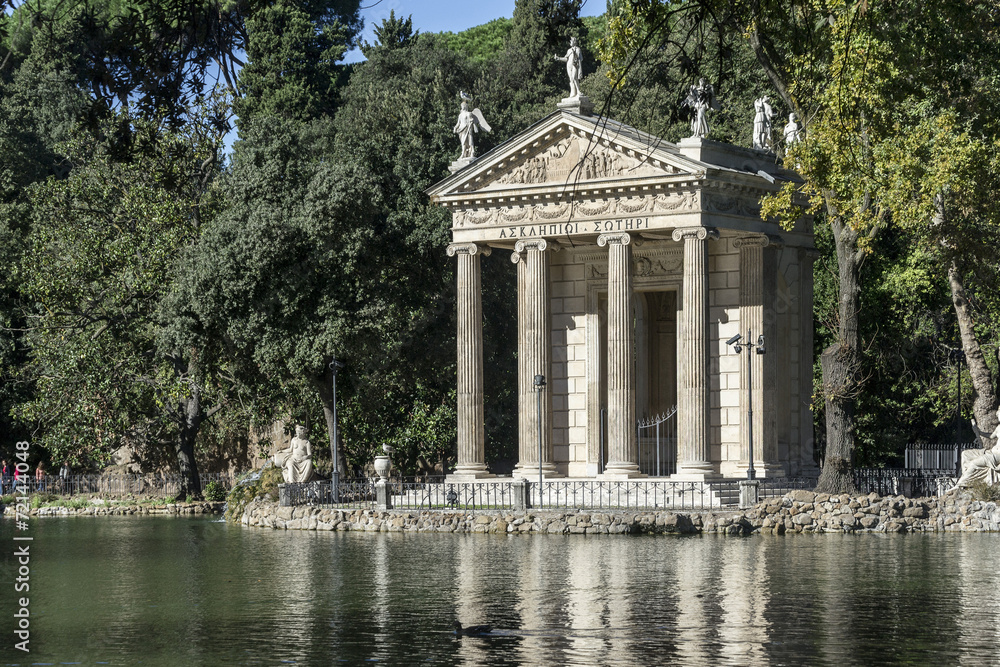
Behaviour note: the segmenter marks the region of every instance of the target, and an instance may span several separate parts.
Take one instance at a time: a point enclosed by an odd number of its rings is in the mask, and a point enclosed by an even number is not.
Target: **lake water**
[[[526,536],[285,532],[241,528],[206,518],[79,517],[31,521],[31,654],[13,650],[14,576],[12,521],[0,522],[4,557],[0,580],[0,664],[253,665],[359,663],[470,665],[779,665],[1000,664],[1000,535],[795,535],[740,538],[709,536]],[[493,624],[493,636],[455,638],[450,625],[455,621]]]

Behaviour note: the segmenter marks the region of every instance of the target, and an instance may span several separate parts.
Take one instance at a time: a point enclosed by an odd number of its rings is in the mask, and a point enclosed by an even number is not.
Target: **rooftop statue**
[[[566,67],[570,85],[570,92],[569,99],[581,97],[580,82],[582,71],[582,49],[578,46],[576,37],[571,37],[570,46],[565,56],[554,56],[555,60],[566,62]]]
[[[475,150],[473,138],[473,134],[481,129],[489,134],[492,129],[483,116],[480,109],[476,108],[471,111],[468,110],[468,101],[472,98],[463,92],[459,94],[462,96],[461,110],[453,132],[459,135],[461,146],[460,160],[472,160],[475,156]]]
[[[713,87],[701,77],[697,86],[692,85],[689,90],[689,94],[682,104],[693,109],[695,114],[691,122],[692,138],[708,138],[710,131],[708,120],[708,109],[717,110],[721,108],[715,97]]]
[[[296,435],[292,439],[288,447],[275,453],[274,458],[275,464],[282,468],[282,475],[286,483],[309,481],[313,474],[311,443],[307,440],[308,430],[305,426],[300,425],[296,427]]]
[[[967,458],[963,455],[963,474],[956,485],[960,487],[965,487],[976,481],[982,481],[991,486],[1000,483],[1000,425],[994,430],[992,434],[988,434],[978,428],[975,419],[971,421],[974,432],[981,438],[997,441],[991,449],[972,450],[963,454],[972,454],[976,456]],[[1000,419],[1000,408],[997,412],[998,419]]]
[[[768,151],[772,149],[772,121],[775,113],[770,104],[769,97],[765,95],[755,100],[754,105],[755,112],[753,130],[753,148]]]
[[[794,112],[789,114],[789,122],[785,125],[783,133],[786,147],[801,140],[800,131],[801,133],[801,127],[798,121],[797,116]]]

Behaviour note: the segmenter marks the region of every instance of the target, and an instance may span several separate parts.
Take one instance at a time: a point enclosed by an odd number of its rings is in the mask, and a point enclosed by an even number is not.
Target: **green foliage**
[[[342,21],[342,17],[317,19],[309,14],[299,3],[278,2],[264,7],[247,21],[247,54],[249,61],[240,74],[238,89],[242,95],[233,108],[241,121],[241,126],[251,119],[263,115],[276,115],[297,119],[309,119],[334,108],[338,72],[336,64],[343,59],[357,32],[357,3],[352,3],[355,14]]]
[[[160,133],[154,125],[123,117],[108,127],[110,137],[128,135],[132,153],[127,161],[118,159],[116,141],[80,133],[66,146],[66,156],[75,166],[67,178],[36,184],[30,191],[34,216],[26,253],[17,273],[25,304],[30,364],[22,368],[23,380],[34,382],[34,398],[16,408],[18,419],[45,426],[34,440],[62,458],[101,461],[123,443],[155,443],[166,435],[165,406],[184,390],[169,361],[154,353],[156,302],[164,296],[175,252],[197,238],[197,224],[192,212],[202,197],[196,186],[208,146],[191,145],[190,138]]]
[[[474,62],[484,64],[498,57],[503,50],[505,44],[513,28],[513,20],[505,18],[499,18],[482,25],[473,27],[459,33],[443,32],[434,36],[442,42],[445,48],[462,54]]]
[[[204,492],[205,500],[213,502],[220,502],[225,500],[227,495],[225,487],[219,482],[214,480],[205,485]]]

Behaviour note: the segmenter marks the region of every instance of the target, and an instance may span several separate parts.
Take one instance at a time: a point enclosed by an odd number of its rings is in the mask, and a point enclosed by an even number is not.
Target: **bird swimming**
[[[492,627],[488,625],[475,625],[463,628],[462,624],[457,619],[454,623],[455,633],[459,637],[463,636],[480,637],[489,635],[492,631]]]

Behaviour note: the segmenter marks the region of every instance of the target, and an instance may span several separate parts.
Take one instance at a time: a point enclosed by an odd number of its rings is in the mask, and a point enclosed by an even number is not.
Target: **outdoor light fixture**
[[[539,374],[534,376],[533,385],[537,394],[538,443],[539,486],[539,506],[541,506],[543,477],[542,458],[542,392],[546,384],[544,375]]]
[[[755,479],[753,437],[753,408],[752,359],[751,352],[761,355],[766,353],[764,334],[758,336],[756,343],[751,342],[753,338],[749,329],[744,340],[741,334],[737,334],[726,341],[726,345],[731,345],[737,354],[741,353],[745,347],[748,354],[747,375],[748,413],[747,412],[749,463],[747,474],[749,480]]]
[[[336,391],[336,382],[338,371],[346,365],[342,362],[337,360],[335,355],[329,365],[332,375],[332,401],[333,423],[333,441],[332,445],[333,465],[333,470],[331,476],[331,491],[334,502],[339,501],[339,466],[337,410]]]

